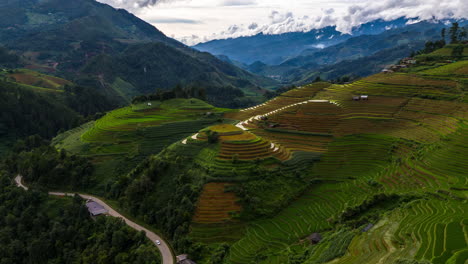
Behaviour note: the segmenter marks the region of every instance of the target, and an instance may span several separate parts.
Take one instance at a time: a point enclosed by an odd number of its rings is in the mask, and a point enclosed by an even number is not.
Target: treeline
[[[157,264],[161,263],[159,255],[153,245],[151,245],[143,233],[134,231],[121,220],[113,217],[98,217],[95,221],[91,219],[82,199],[76,196],[72,199],[66,198],[51,198],[45,193],[34,190],[26,191],[13,185],[10,175],[0,172],[0,228],[0,243],[2,247],[0,251],[0,264],[28,264],[33,263],[37,264],[54,263],[110,264],[114,263]]]
[[[202,100],[206,100],[206,90],[205,88],[193,86],[184,87],[180,84],[169,90],[162,90],[158,89],[155,94],[143,95],[137,96],[132,99],[133,104],[150,101],[164,101],[177,98],[197,98]]]
[[[431,53],[438,49],[443,48],[447,43],[447,36],[450,41],[450,44],[457,44],[464,41],[468,40],[468,32],[467,28],[460,27],[458,22],[453,22],[451,27],[449,29],[443,28],[441,31],[440,40],[426,42],[424,49],[420,50],[416,52],[412,52],[410,56],[413,57],[416,55],[425,54]],[[452,56],[457,57],[462,55],[463,51],[463,47],[460,48],[455,48],[453,52]]]
[[[132,99],[132,104],[155,100],[158,101],[163,101],[178,98],[195,98],[200,99],[219,107],[236,108],[241,108],[253,105],[256,103],[245,96],[244,92],[240,89],[230,85],[228,86],[198,86],[194,85],[184,86],[180,85],[180,84],[169,90],[164,90],[158,89],[155,93],[146,95],[137,96]]]

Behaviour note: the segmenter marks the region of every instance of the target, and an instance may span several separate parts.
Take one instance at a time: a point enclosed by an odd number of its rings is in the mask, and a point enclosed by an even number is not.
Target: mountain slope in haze
[[[196,49],[209,52],[215,55],[224,55],[233,60],[248,64],[258,61],[272,65],[279,64],[289,58],[297,56],[303,51],[309,49],[318,51],[321,48],[326,47],[340,43],[352,37],[367,34],[378,34],[389,28],[396,28],[404,26],[408,20],[401,17],[400,19],[389,21],[378,20],[361,25],[360,27],[354,28],[351,34],[343,34],[331,26],[320,29],[315,29],[308,32],[294,32],[275,35],[268,35],[260,34],[253,36],[210,41],[205,43],[201,43],[194,46]]]
[[[154,92],[156,88],[167,89],[181,82],[187,85],[194,84],[212,86],[234,86],[259,95],[262,91],[257,87],[275,85],[275,81],[246,72],[209,54],[196,51],[168,37],[152,26],[124,10],[119,10],[92,0],[80,0],[76,1],[56,0],[43,1],[33,0],[22,1],[14,0],[1,4],[0,13],[0,43],[22,55],[24,64],[30,68],[54,73],[82,84],[88,84],[98,88],[115,101],[126,102],[137,94]],[[141,62],[141,68],[135,68],[127,63],[129,51],[138,49],[137,59],[156,58],[166,67],[147,67]],[[152,87],[148,87],[145,79],[131,78],[121,72],[129,72],[138,70],[152,76]],[[95,63],[100,54],[109,57],[112,64],[104,64],[92,71],[89,65]],[[186,65],[188,60],[191,66],[178,71],[177,77],[171,71],[181,65]],[[158,46],[157,50],[150,45],[142,45],[151,42]],[[216,78],[206,78],[201,72],[209,76],[216,76]],[[178,80],[183,75],[183,81]]]
[[[302,51],[302,55],[286,61],[279,65],[275,66],[264,65],[261,67],[250,67],[246,68],[255,73],[270,76],[275,76],[283,82],[304,83],[312,80],[320,73],[329,72],[333,71],[333,74],[325,74],[321,77],[329,79],[340,77],[340,73],[357,76],[365,76],[378,72],[383,69],[386,65],[394,63],[403,57],[409,56],[412,51],[418,50],[423,48],[426,41],[439,39],[441,29],[447,27],[442,23],[422,22],[399,28],[388,30],[376,35],[363,35],[351,38],[339,44],[325,48],[319,51],[311,50]]]

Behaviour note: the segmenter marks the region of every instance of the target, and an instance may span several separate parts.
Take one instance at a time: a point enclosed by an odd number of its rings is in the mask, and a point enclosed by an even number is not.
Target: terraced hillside
[[[465,95],[466,85],[464,73],[467,67],[465,61],[450,63],[437,61],[432,65],[418,65],[416,69],[390,74],[378,74],[351,84],[323,86],[312,96],[300,97],[274,108],[274,100],[258,107],[242,111],[237,114],[229,113],[230,117],[238,116],[243,127],[295,153],[306,151],[323,153],[322,159],[310,168],[309,177],[315,183],[298,198],[273,218],[251,222],[247,228],[244,237],[232,245],[226,263],[325,263],[339,256],[345,255],[332,263],[392,263],[400,259],[428,260],[434,263],[444,263],[449,259],[454,263],[463,263],[466,258],[466,216],[468,212],[466,189],[467,153],[466,120],[468,111]],[[357,232],[352,234],[344,250],[336,248],[331,243],[325,242],[316,246],[308,246],[303,239],[314,232],[322,232],[331,241],[335,233],[353,224],[336,222],[346,208],[358,207],[371,196],[379,193],[403,195],[414,194],[413,203],[423,214],[419,216],[412,213],[408,202],[402,202],[400,209],[390,209],[392,221],[382,216],[382,208],[364,214],[359,221],[362,225],[372,223],[375,229],[361,235]],[[429,217],[433,218],[432,225],[423,225],[419,228],[418,223]],[[353,96],[368,95],[368,100],[353,101]],[[446,231],[448,227],[464,232],[465,236]],[[397,225],[405,216],[411,224]],[[290,93],[305,91],[313,86],[290,91]],[[440,207],[444,201],[452,201],[453,207],[449,204]],[[244,112],[251,113],[254,118],[249,118]],[[293,262],[300,257],[304,262]],[[280,96],[278,102],[287,101]]]
[[[62,88],[66,85],[70,85],[73,84],[69,81],[61,78],[43,74],[38,72],[25,69],[20,69],[18,70],[14,70],[6,76],[19,84],[20,83],[27,85],[45,88],[58,90]]]
[[[231,192],[226,192],[225,187],[229,185],[225,183],[206,183],[199,198],[193,221],[195,223],[218,223],[232,219],[232,214],[237,213],[241,210],[240,206],[237,202],[237,198],[235,194]]]
[[[58,137],[55,144],[72,152],[92,157],[98,166],[95,179],[124,209],[161,230],[173,243],[177,253],[189,252],[198,263],[260,264],[335,263],[466,263],[468,235],[467,231],[468,211],[467,200],[468,142],[467,65],[464,59],[454,62],[442,56],[438,59],[422,59],[415,65],[395,73],[379,74],[351,83],[342,85],[319,82],[291,90],[258,106],[240,110],[218,109],[194,99],[144,103],[116,110],[102,118]],[[136,167],[147,155],[153,155]],[[128,166],[135,169],[128,173]]]
[[[97,121],[88,123],[60,135],[54,139],[54,144],[71,152],[87,156],[92,158],[96,166],[95,180],[97,184],[105,184],[107,180],[111,180],[120,175],[125,174],[150,154],[158,153],[165,147],[211,124],[217,123],[224,109],[216,108],[198,99],[172,99],[164,102],[155,101],[142,103],[118,109],[110,112]]]
[[[64,79],[49,75],[44,74],[34,71],[26,69],[22,69],[8,70],[4,69],[6,70],[0,71],[0,76],[5,81],[17,84],[26,89],[29,89],[40,92],[59,93],[63,92],[64,85],[74,85],[69,81]]]

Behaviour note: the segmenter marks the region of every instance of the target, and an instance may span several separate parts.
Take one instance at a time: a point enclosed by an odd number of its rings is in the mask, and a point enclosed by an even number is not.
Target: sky
[[[126,9],[147,22],[152,24],[167,35],[185,43],[191,45],[216,39],[254,35],[259,33],[270,34],[279,34],[288,32],[305,31],[332,25],[336,25],[338,30],[346,34],[353,27],[377,19],[392,20],[404,16],[408,18],[414,18],[414,22],[420,20],[458,18],[468,18],[468,0],[307,0],[97,0],[115,7]]]

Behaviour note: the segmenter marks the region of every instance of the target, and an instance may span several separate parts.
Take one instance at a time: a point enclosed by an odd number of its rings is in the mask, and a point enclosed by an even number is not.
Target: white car
[[[161,245],[161,244],[160,240],[155,240],[155,242],[157,245]]]

